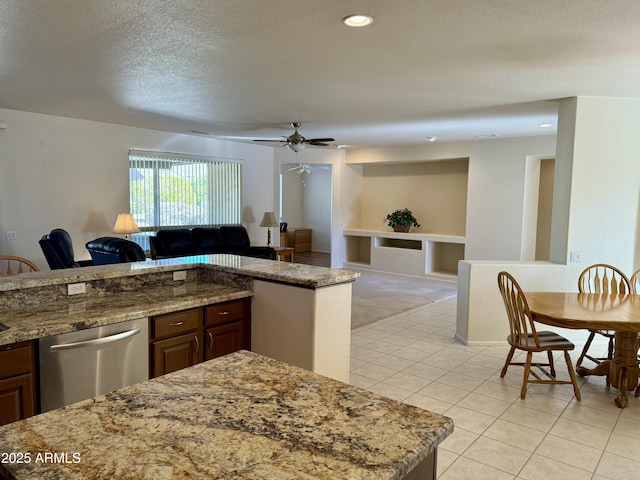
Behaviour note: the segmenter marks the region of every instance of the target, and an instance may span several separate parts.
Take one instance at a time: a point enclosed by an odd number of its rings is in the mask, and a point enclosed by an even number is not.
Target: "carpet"
[[[361,271],[361,276],[353,283],[352,296],[352,329],[358,328],[381,319],[457,294],[457,283],[377,272]]]

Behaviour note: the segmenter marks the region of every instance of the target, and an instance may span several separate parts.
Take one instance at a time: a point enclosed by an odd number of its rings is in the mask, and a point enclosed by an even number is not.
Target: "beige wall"
[[[389,229],[384,220],[387,214],[397,209],[409,208],[422,226],[411,231],[419,232],[465,236],[468,171],[468,159],[444,161],[374,165],[363,165],[362,196],[360,218],[360,225],[353,225],[354,228],[385,230]]]
[[[536,237],[535,260],[549,260],[550,252],[551,218],[553,202],[553,189],[554,179],[555,159],[543,159],[540,163],[540,180],[539,187]]]
[[[34,261],[43,269],[48,268],[38,242],[41,236],[54,228],[63,228],[71,234],[77,259],[89,258],[89,254],[84,246],[87,242],[101,236],[109,236],[118,213],[129,211],[128,148],[174,152],[234,159],[243,162],[243,203],[246,226],[253,243],[265,244],[265,229],[258,226],[263,212],[276,210],[273,181],[274,148],[188,135],[46,115],[0,109],[0,120],[8,122],[8,128],[0,131],[0,253],[22,256]],[[16,231],[16,240],[7,240],[6,231]]]

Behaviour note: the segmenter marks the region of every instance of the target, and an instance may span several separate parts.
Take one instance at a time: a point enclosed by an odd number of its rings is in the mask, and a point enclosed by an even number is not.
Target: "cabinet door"
[[[207,360],[238,351],[243,348],[243,335],[244,325],[242,321],[235,321],[230,323],[218,326],[207,328],[205,332],[206,349],[205,352],[205,360]]]
[[[201,361],[202,355],[201,341],[196,331],[189,333],[163,340],[156,341],[152,343],[152,349],[153,359],[151,367],[151,378],[191,366]]]
[[[35,374],[36,370],[35,361],[35,346],[34,342],[29,341],[0,347],[0,425],[2,425],[31,416],[36,415],[36,393]]]
[[[4,425],[19,420],[35,415],[34,377],[30,373],[0,380],[0,425]]]

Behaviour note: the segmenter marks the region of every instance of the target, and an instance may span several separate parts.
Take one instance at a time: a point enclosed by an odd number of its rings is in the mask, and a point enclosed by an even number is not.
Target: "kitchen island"
[[[251,350],[343,381],[348,381],[349,371],[351,312],[351,283],[360,275],[356,272],[224,254],[183,257],[161,260],[28,273],[0,278],[0,346],[136,319],[252,296]],[[79,287],[84,293],[69,295],[69,287]]]
[[[450,419],[251,352],[241,351],[63,408],[0,427],[0,476],[9,480],[74,479],[169,479],[180,478],[203,479],[367,479],[435,478],[435,458],[438,445],[454,430]]]

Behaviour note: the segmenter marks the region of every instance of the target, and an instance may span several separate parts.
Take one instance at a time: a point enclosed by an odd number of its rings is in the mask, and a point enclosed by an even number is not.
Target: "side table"
[[[290,247],[287,247],[275,246],[273,247],[276,252],[276,256],[277,260],[286,259],[287,255],[289,258],[289,262],[294,262],[294,248]]]

